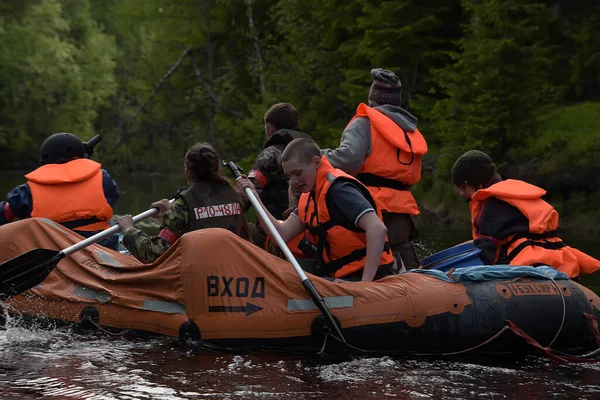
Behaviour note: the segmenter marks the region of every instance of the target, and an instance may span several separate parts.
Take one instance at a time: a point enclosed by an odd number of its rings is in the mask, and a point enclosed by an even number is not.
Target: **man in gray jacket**
[[[362,103],[358,106],[356,114],[344,130],[339,148],[322,150],[332,165],[356,177],[367,186],[383,209],[383,220],[388,230],[388,239],[399,264],[411,269],[419,266],[419,258],[411,241],[415,238],[417,233],[410,215],[417,215],[419,210],[415,200],[409,190],[411,186],[420,180],[422,156],[427,152],[427,143],[417,128],[417,119],[408,112],[400,107],[402,90],[401,82],[393,72],[378,68],[371,71],[373,81],[369,93],[369,106]]]

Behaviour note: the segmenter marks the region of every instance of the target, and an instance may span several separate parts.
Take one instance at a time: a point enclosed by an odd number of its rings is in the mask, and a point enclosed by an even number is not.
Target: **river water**
[[[226,399],[258,398],[263,399],[376,399],[389,398],[412,399],[454,399],[477,398],[504,399],[600,399],[600,364],[558,365],[542,357],[499,357],[407,358],[391,357],[327,358],[314,355],[296,355],[253,353],[228,353],[205,349],[191,352],[170,338],[130,338],[98,333],[84,335],[65,328],[50,330],[23,326],[16,317],[7,317],[6,327],[0,329],[0,399],[199,399],[203,398]],[[115,210],[117,214],[142,212],[154,200],[168,196],[185,183],[182,176],[123,175],[117,177],[123,194]],[[450,230],[430,221],[418,221],[421,237],[417,242],[419,252],[424,256],[469,238],[468,229]],[[574,231],[569,236],[570,243],[600,258],[600,249],[593,242],[577,238]],[[22,181],[22,174],[13,174],[0,184],[0,193],[5,193]],[[597,290],[599,278],[584,279],[584,284]]]

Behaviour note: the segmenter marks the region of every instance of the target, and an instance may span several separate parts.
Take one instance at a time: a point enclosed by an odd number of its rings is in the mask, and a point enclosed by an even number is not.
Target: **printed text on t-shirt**
[[[207,218],[225,216],[241,214],[241,208],[239,203],[232,203],[228,204],[223,204],[200,207],[194,208],[194,212],[196,219],[203,219]]]

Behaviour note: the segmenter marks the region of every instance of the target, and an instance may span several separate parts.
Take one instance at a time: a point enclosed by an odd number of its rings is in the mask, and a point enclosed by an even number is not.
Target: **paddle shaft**
[[[347,343],[338,325],[326,305],[324,300],[312,282],[306,275],[298,263],[294,256],[281,236],[258,200],[250,188],[246,188],[244,192],[254,207],[260,218],[275,241],[293,267],[295,271],[300,278],[303,286],[315,304],[330,324],[330,328],[334,330],[342,341]],[[230,161],[222,161],[229,168],[236,179],[241,176],[240,168],[234,163]]]
[[[58,254],[63,253],[62,258],[74,253],[88,246],[106,238],[121,231],[121,227],[117,224],[86,239],[71,246],[63,250]],[[141,213],[133,217],[133,222],[136,223],[155,215],[159,212],[159,208],[152,208]],[[172,203],[175,199],[171,199],[168,203]]]

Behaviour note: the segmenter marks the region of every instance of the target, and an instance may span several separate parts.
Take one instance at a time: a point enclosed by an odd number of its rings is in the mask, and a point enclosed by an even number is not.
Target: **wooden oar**
[[[273,224],[268,217],[251,190],[247,187],[244,192],[254,207],[260,218],[273,238],[281,249],[301,280],[303,286],[315,305],[323,315],[327,321],[332,331],[336,333],[342,342],[347,343],[338,325],[326,305],[324,300],[312,282],[306,275],[300,266],[285,242]],[[241,176],[242,169],[235,163],[231,161],[223,161],[223,165],[228,167],[236,179]]]
[[[0,300],[6,300],[14,296],[38,285],[46,278],[58,263],[62,259],[88,246],[119,232],[121,227],[115,225],[67,248],[60,251],[40,248],[31,250],[23,254],[6,261],[0,265]],[[134,224],[155,215],[159,212],[158,208],[152,208],[133,217]],[[174,199],[169,201],[172,203]]]

